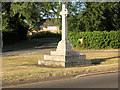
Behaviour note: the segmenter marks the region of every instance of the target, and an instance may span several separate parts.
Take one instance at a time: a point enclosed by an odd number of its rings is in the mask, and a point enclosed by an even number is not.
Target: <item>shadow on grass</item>
[[[100,63],[105,61],[109,59],[120,58],[120,56],[116,56],[116,57],[105,58],[99,59],[88,59],[92,61],[92,64],[97,65],[95,64],[100,64]]]
[[[65,68],[63,67],[57,67],[53,66],[55,67],[51,66],[42,65],[34,64],[24,64],[22,65],[18,65],[21,66],[32,66],[44,68]]]
[[[116,56],[116,57],[105,58],[99,59],[88,59],[92,61],[92,65],[94,65],[100,64],[100,63],[105,61],[109,59],[120,58],[120,56]],[[66,68],[64,67],[51,66],[42,65],[34,64],[24,64],[22,65],[18,65],[21,66],[34,66],[44,68]],[[80,65],[81,67],[85,66],[83,67],[88,66],[86,65]],[[91,66],[91,65],[87,65],[89,66]],[[72,66],[75,67],[77,66]],[[70,67],[69,66],[69,68],[70,68]]]

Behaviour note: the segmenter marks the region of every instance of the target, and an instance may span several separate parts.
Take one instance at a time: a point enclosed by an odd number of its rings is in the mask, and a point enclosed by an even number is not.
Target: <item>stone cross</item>
[[[62,12],[61,10],[60,14],[62,17],[62,40],[67,40],[67,21],[68,9],[67,11],[66,7],[64,3],[62,6]]]
[[[64,4],[62,6],[62,12],[61,10],[60,14],[62,17],[62,39],[58,44],[56,51],[51,51],[50,55],[44,55],[44,60],[39,60],[38,63],[40,65],[52,66],[65,67],[77,66],[86,64],[88,65],[92,63],[91,60],[86,60],[86,56],[84,55],[80,55],[80,52],[79,51],[75,51],[74,52],[73,47],[70,41],[68,40],[67,39],[67,18],[68,12]]]

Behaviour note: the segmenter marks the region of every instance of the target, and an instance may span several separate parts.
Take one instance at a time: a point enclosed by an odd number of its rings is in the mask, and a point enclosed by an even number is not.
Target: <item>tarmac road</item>
[[[34,83],[30,84],[26,84],[14,86],[10,87],[13,88],[118,88],[118,73],[106,73],[108,74],[103,74],[88,76],[75,78],[62,80],[58,80],[43,82]]]

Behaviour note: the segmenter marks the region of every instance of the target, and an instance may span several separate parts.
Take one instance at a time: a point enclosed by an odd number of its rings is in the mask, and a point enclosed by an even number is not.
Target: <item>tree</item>
[[[82,26],[82,22],[81,22],[80,23],[78,26],[79,21],[81,21],[81,20],[81,18],[79,18],[81,14],[82,10],[81,6],[82,6],[83,3],[79,2],[67,2],[65,3],[67,6],[67,8],[69,12],[68,19],[68,31],[76,31],[80,30]]]
[[[79,5],[75,5],[75,6],[79,6],[79,13],[75,13],[74,15],[71,14],[68,18],[68,27],[69,25],[68,29],[71,31],[79,32],[82,31],[107,31],[116,30],[114,31],[120,30],[120,2],[93,2],[85,2],[83,6],[83,3],[79,3]],[[71,12],[75,12],[74,10]],[[73,7],[73,6],[74,5],[70,6]]]
[[[45,3],[41,2],[3,2],[2,5],[2,13],[4,13],[2,22],[3,24],[3,31],[12,31],[16,33],[17,33],[17,37],[21,40],[23,40],[27,38],[27,34],[28,28],[31,23],[32,27],[32,28],[36,29],[37,27],[37,25],[43,18],[45,16],[49,18],[49,17],[53,17],[55,13],[56,15],[57,13],[55,11],[56,6],[57,8],[57,3],[49,2],[50,3],[44,2]],[[54,14],[49,11],[52,10],[54,11]],[[23,21],[26,20],[27,22],[27,24]]]
[[[66,6],[67,4],[67,9],[69,10],[68,23],[68,30],[71,31],[79,32],[80,31],[104,31],[104,30],[108,31],[115,30],[119,30],[120,26],[120,2],[115,3],[115,2],[84,2],[85,8],[82,9],[82,7],[83,3],[79,2],[65,2]],[[46,17],[48,19],[53,18],[57,19],[61,27],[61,19],[59,19],[60,15],[59,14],[62,8],[62,1],[61,3],[57,2],[3,2],[2,5],[2,13],[3,13],[2,17],[3,31],[13,31],[17,33],[19,37],[19,39],[26,39],[27,37],[27,32],[30,24],[32,25],[32,29],[33,27],[36,31],[38,25],[43,19],[43,17]],[[26,24],[24,21],[25,19],[27,22]]]
[[[88,31],[104,31],[104,30],[108,31],[115,30],[119,30],[120,26],[120,15],[119,17],[120,13],[120,2],[115,3],[117,2],[86,2],[85,5],[86,8],[85,9],[83,12],[83,19],[85,26],[85,30]]]

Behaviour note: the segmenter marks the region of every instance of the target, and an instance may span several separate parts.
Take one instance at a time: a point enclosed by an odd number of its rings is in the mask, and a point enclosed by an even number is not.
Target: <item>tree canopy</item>
[[[30,24],[32,25],[32,29],[33,28],[36,30],[39,23],[39,22],[43,20],[43,17],[49,17],[47,18],[54,17],[56,14],[57,16],[56,8],[59,8],[57,4],[58,3],[48,2],[50,3],[44,2],[45,3],[41,2],[3,2],[2,5],[2,21],[3,31],[10,32],[15,32],[20,40],[27,39],[27,32]],[[50,10],[54,11],[51,14]]]
[[[69,10],[68,23],[68,30],[71,31],[79,32],[82,31],[109,31],[113,30],[115,31],[120,30],[120,2],[83,2],[85,3],[79,2],[66,2],[67,8]],[[48,19],[53,18],[57,19],[61,26],[61,20],[59,20],[60,16],[59,14],[62,8],[62,1],[61,3],[57,2],[3,2],[2,5],[2,23],[3,31],[13,31],[17,33],[20,38],[26,38],[28,29],[30,24],[32,25],[32,29],[33,27],[36,31],[38,25],[43,19],[43,17],[46,17]]]
[[[113,30],[115,31],[120,30],[120,2],[86,2],[84,4],[85,6],[84,10],[80,11],[79,15],[72,16],[68,19],[70,19],[69,21],[71,22],[68,22],[72,25],[68,25],[71,27],[69,28],[71,32],[72,30],[75,31],[109,31]],[[74,21],[74,23],[70,23],[72,22]],[[72,27],[74,28],[71,28]]]
[[[115,30],[119,30],[120,26],[120,2],[114,3],[116,2],[90,2],[88,3],[89,2],[85,3],[85,7],[86,7],[84,11],[83,12],[83,20],[85,24],[84,30],[85,29],[87,31],[108,31]]]

